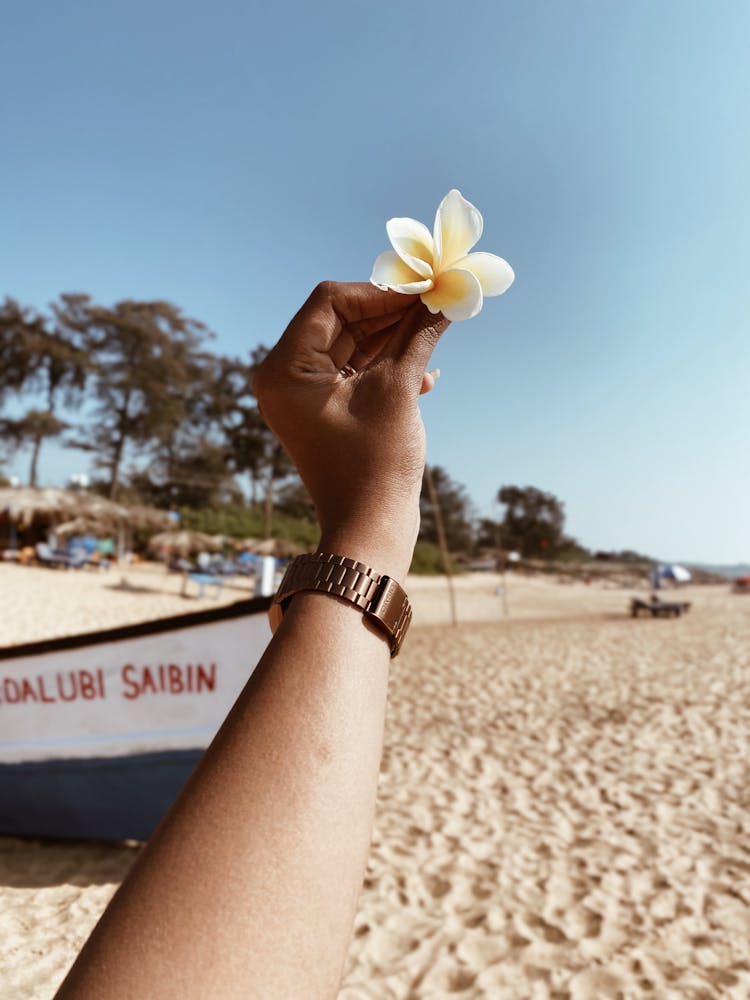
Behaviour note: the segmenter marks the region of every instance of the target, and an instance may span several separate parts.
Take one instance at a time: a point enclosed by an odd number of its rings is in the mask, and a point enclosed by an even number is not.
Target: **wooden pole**
[[[425,477],[436,526],[436,529],[441,556],[448,587],[451,618],[451,622],[453,626],[457,625],[457,617],[456,606],[450,559],[448,552],[442,516],[431,470],[429,464],[425,464]]]

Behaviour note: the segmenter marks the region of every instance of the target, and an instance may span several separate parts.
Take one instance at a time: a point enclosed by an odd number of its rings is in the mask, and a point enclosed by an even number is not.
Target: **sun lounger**
[[[630,604],[630,613],[632,617],[638,617],[642,614],[648,616],[649,614],[653,617],[679,617],[683,614],[688,612],[691,606],[690,602],[665,602],[658,600],[645,601],[638,598],[632,598]]]
[[[76,568],[81,564],[64,553],[53,551],[51,547],[46,543],[37,543],[35,547],[35,556],[37,561],[44,565],[54,568],[60,567],[71,568]]]
[[[188,572],[183,576],[182,596],[188,596],[188,581],[193,581],[198,584],[198,590],[197,599],[203,598],[206,588],[210,586],[216,586],[215,598],[218,600],[221,594],[223,586],[223,581],[221,577],[205,573],[193,572]]]
[[[69,561],[69,566],[76,569],[80,568],[93,567],[99,569],[109,569],[110,564],[109,560],[101,558],[98,552],[88,553],[85,548],[78,546],[66,549],[65,553]]]

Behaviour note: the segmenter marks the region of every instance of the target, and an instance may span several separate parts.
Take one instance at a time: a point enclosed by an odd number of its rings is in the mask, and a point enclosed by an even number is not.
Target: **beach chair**
[[[690,602],[663,602],[655,596],[649,602],[639,598],[632,598],[630,602],[630,615],[635,618],[640,617],[642,614],[646,616],[667,618],[672,617],[679,617],[683,614],[688,612],[691,606]]]
[[[63,567],[68,568],[76,568],[79,564],[64,553],[53,551],[51,547],[46,543],[36,543],[35,550],[35,556],[36,560],[43,565],[53,568]]]
[[[214,596],[217,601],[220,597],[223,587],[223,582],[222,577],[206,573],[194,572],[184,573],[181,594],[183,596],[190,596],[188,592],[189,586],[188,581],[192,581],[198,584],[197,600],[203,598],[207,588],[213,585],[216,589]]]
[[[81,569],[91,567],[104,570],[109,569],[110,565],[109,560],[102,558],[97,550],[90,552],[81,546],[69,546],[65,548],[65,553],[69,561],[70,568]]]

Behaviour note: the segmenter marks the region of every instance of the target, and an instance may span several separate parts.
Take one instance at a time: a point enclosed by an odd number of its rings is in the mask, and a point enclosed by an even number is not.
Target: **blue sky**
[[[0,40],[1,201],[0,292],[41,307],[62,291],[86,291],[105,303],[126,297],[169,298],[217,332],[216,350],[235,354],[274,340],[319,279],[366,280],[376,254],[388,247],[384,222],[396,214],[432,222],[438,201],[455,186],[483,212],[486,227],[479,247],[509,259],[517,281],[505,297],[489,300],[479,318],[450,328],[434,357],[444,376],[423,406],[430,458],[466,486],[480,513],[492,514],[501,484],[532,484],[557,494],[566,504],[567,529],[590,547],[638,549],[663,557],[721,562],[750,561],[749,474],[750,390],[750,115],[749,6],[743,1],[511,3],[336,3],[259,5],[236,2],[45,2],[8,7]],[[85,455],[47,447],[41,457],[41,480],[55,483],[86,466]]]

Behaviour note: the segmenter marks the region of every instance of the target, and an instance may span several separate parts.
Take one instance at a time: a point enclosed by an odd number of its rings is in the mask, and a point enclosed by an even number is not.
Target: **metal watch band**
[[[390,643],[392,658],[397,655],[412,618],[412,610],[406,594],[398,583],[386,575],[379,574],[361,562],[329,553],[314,553],[296,557],[288,566],[269,613],[272,630],[276,630],[289,600],[299,591],[315,591],[327,593],[346,599],[359,608],[380,628],[386,633]]]

